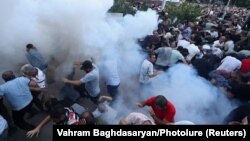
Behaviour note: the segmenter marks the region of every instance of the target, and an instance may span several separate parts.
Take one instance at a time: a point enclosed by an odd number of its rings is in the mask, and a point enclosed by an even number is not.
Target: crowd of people
[[[139,39],[138,42],[141,46],[144,53],[148,55],[142,63],[138,78],[140,95],[146,95],[149,99],[143,99],[137,103],[138,108],[142,108],[146,106],[150,107],[148,114],[137,112],[129,113],[127,117],[120,118],[116,124],[125,125],[166,125],[187,124],[191,125],[196,124],[191,121],[185,121],[175,122],[175,116],[177,111],[174,104],[163,94],[155,94],[152,85],[152,78],[163,73],[176,64],[181,63],[187,65],[196,69],[199,76],[211,82],[211,84],[220,89],[222,93],[226,95],[228,99],[235,99],[239,101],[239,106],[231,112],[225,118],[221,124],[249,124],[250,116],[250,36],[249,30],[250,26],[249,10],[243,8],[233,7],[226,11],[226,15],[220,6],[212,6],[203,10],[203,16],[197,18],[197,22],[191,22],[187,19],[184,23],[174,23],[169,17],[168,13],[164,11],[159,11],[159,20],[158,29],[143,39]],[[73,125],[115,124],[108,121],[115,121],[121,111],[115,110],[113,106],[116,101],[118,96],[121,95],[119,88],[121,82],[119,73],[117,63],[114,59],[109,59],[101,66],[96,65],[94,58],[87,60],[74,62],[74,66],[71,73],[61,79],[64,83],[60,93],[63,93],[63,97],[67,100],[67,104],[56,98],[52,98],[48,100],[44,100],[44,96],[48,95],[46,77],[49,64],[43,57],[43,56],[33,44],[27,44],[26,49],[26,57],[29,64],[26,64],[21,67],[21,74],[18,78],[12,70],[6,70],[2,75],[2,79],[6,82],[0,85],[0,139],[6,140],[8,129],[17,127],[27,131],[27,137],[33,137],[39,133],[43,126],[52,121],[56,124]],[[87,96],[97,108],[93,111],[89,110],[83,106],[76,103],[77,99]],[[26,120],[39,112],[44,112],[48,115],[36,126],[31,124]],[[85,75],[81,78],[73,80],[74,75],[77,68],[84,71]],[[105,95],[100,85],[100,73],[102,73],[108,95]],[[4,98],[10,105],[12,109],[7,109],[3,102]],[[8,111],[12,112],[10,116]]]

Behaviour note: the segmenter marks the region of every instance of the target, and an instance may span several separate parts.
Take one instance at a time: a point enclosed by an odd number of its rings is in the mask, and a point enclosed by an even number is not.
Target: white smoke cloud
[[[68,60],[72,60],[76,58],[86,58],[91,56],[101,60],[102,55],[110,55],[109,52],[115,48],[118,50],[114,52],[123,57],[124,51],[129,51],[129,56],[138,55],[137,49],[140,48],[136,44],[136,39],[151,33],[157,26],[157,16],[155,11],[150,10],[147,12],[139,12],[134,16],[127,16],[119,22],[113,17],[107,15],[107,12],[113,4],[113,0],[33,0],[11,0],[7,1],[0,1],[0,25],[2,28],[0,35],[0,46],[2,50],[0,54],[1,58],[6,59],[7,57],[9,62],[1,64],[1,71],[8,68],[13,69],[16,65],[26,61],[24,54],[25,52],[25,45],[28,43],[33,43],[48,59],[52,56],[64,62]],[[10,57],[14,55],[16,56],[14,58]]]
[[[85,59],[91,56],[95,58],[98,64],[104,63],[105,58],[110,56],[118,60],[118,66],[121,79],[121,96],[119,101],[117,102],[116,109],[122,112],[122,116],[134,111],[140,110],[135,106],[135,102],[139,101],[138,96],[138,74],[143,59],[145,58],[143,53],[140,53],[140,48],[136,40],[152,33],[157,26],[157,21],[158,17],[155,11],[151,10],[144,12],[137,12],[134,16],[130,15],[123,17],[112,16],[107,12],[113,4],[113,0],[5,0],[0,1],[0,25],[1,29],[0,36],[0,58],[2,61],[0,67],[0,72],[9,69],[13,69],[18,70],[19,65],[27,61],[24,56],[26,43],[33,43],[43,53],[46,58],[55,57],[62,63],[62,70],[67,70],[67,66],[76,58]],[[188,67],[181,65],[177,65],[172,68],[165,74],[158,77],[153,81],[156,91],[155,95],[160,94],[165,95],[177,107],[176,120],[189,120],[199,124],[210,124],[219,123],[232,108],[231,104],[217,89],[213,87],[206,81],[197,76],[195,71]]]
[[[1,29],[0,36],[0,59],[7,61],[2,61],[0,67],[1,72],[7,69],[14,69],[18,70],[18,65],[27,62],[24,55],[26,43],[33,43],[43,53],[46,58],[53,56],[63,63],[62,70],[67,70],[67,65],[76,58],[85,59],[91,56],[97,59],[97,63],[103,64],[104,58],[111,56],[118,60],[118,66],[121,79],[121,97],[117,104],[117,110],[120,110],[125,115],[133,111],[138,111],[134,104],[138,99],[138,75],[141,63],[144,58],[144,54],[140,53],[140,48],[136,40],[152,33],[157,26],[157,21],[158,17],[155,11],[151,10],[144,12],[138,12],[133,16],[128,14],[123,18],[107,14],[107,12],[113,4],[113,0],[9,0],[7,1],[0,1],[0,25]],[[206,81],[198,77],[195,71],[183,65],[177,65],[169,70],[169,72],[156,78],[153,82],[156,89],[155,95],[162,94],[166,96],[169,100],[173,102],[177,109],[176,120],[189,120],[199,124],[219,123],[232,108],[231,104],[217,89],[213,87]]]
[[[220,91],[215,87],[210,84],[210,82],[198,76],[196,71],[192,67],[185,65],[176,65],[170,69],[167,73],[162,75],[158,77],[154,80],[154,86],[156,91],[155,95],[159,94],[163,95],[168,99],[175,105],[176,109],[176,114],[175,119],[176,121],[187,120],[191,121],[197,124],[220,124],[227,114],[233,109],[235,105]]]
[[[137,95],[138,75],[141,63],[145,55],[140,52],[140,47],[137,43],[138,39],[152,33],[157,27],[158,16],[155,11],[151,10],[137,12],[134,16],[130,15],[126,15],[125,17],[117,16],[107,13],[113,4],[113,0],[10,0],[6,1],[0,1],[0,25],[2,29],[0,33],[0,46],[2,51],[0,53],[0,60],[7,60],[1,63],[0,70],[2,72],[7,69],[12,69],[19,70],[20,64],[26,63],[25,52],[25,47],[27,43],[33,43],[47,59],[54,57],[62,64],[57,68],[56,73],[58,80],[61,76],[60,74],[71,70],[71,62],[76,59],[89,59],[90,56],[96,59],[97,64],[102,64],[106,57],[112,56],[111,58],[117,59],[119,71],[121,78],[121,93],[128,101],[132,102],[133,95]],[[134,110],[134,107],[123,108],[128,102],[124,102],[119,108],[123,109]]]

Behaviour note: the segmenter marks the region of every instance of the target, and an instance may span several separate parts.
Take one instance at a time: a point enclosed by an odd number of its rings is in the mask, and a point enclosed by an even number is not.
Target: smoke
[[[176,114],[175,119],[176,121],[187,120],[194,122],[196,124],[220,124],[227,114],[233,109],[235,105],[218,89],[210,84],[210,82],[198,76],[196,71],[192,67],[185,65],[179,64],[172,67],[168,72],[157,77],[154,81],[155,95],[163,95],[169,100],[173,103],[176,109]]]
[[[152,33],[157,27],[158,16],[155,11],[151,10],[137,12],[134,16],[130,15],[122,16],[118,14],[111,14],[107,12],[113,4],[113,0],[9,0],[7,1],[0,1],[0,26],[2,29],[0,35],[0,46],[1,50],[0,55],[0,60],[6,60],[1,63],[0,68],[1,73],[7,69],[18,70],[22,64],[27,63],[25,56],[25,48],[26,44],[30,43],[34,44],[47,60],[54,58],[59,64],[59,66],[53,66],[56,70],[55,78],[61,78],[61,75],[71,71],[71,65],[74,60],[85,60],[91,57],[95,58],[97,64],[102,64],[107,57],[117,60],[118,64],[119,72],[121,79],[121,95],[123,95],[125,100],[130,100],[131,96],[136,95],[137,83],[138,75],[141,63],[144,58],[145,54],[140,52],[140,47],[137,43],[138,39]],[[125,104],[118,108],[123,109]]]
[[[0,34],[0,46],[2,50],[0,54],[2,58],[8,58],[10,62],[1,65],[1,70],[11,67],[24,62],[26,60],[24,56],[25,50],[25,45],[28,43],[33,43],[48,59],[52,56],[63,62],[68,62],[71,60],[76,58],[85,59],[91,56],[100,60],[105,55],[111,55],[110,51],[116,54],[124,56],[123,54],[131,56],[138,55],[138,47],[135,40],[153,32],[151,31],[157,27],[157,16],[155,11],[149,10],[146,12],[139,12],[134,16],[126,16],[119,22],[112,16],[108,16],[107,12],[113,4],[113,0],[75,0],[71,1],[67,0],[11,0],[9,1],[0,1],[1,9],[0,26],[2,27],[2,31]],[[14,55],[16,56],[14,58],[10,57]],[[129,54],[125,53],[129,50]],[[131,60],[135,58],[130,58]]]
[[[140,67],[143,59],[145,58],[143,53],[140,53],[140,48],[136,40],[152,33],[157,26],[157,22],[158,16],[155,11],[149,9],[145,12],[139,11],[134,16],[130,15],[123,16],[107,13],[110,8],[113,4],[113,0],[6,0],[0,2],[0,25],[1,29],[0,36],[0,58],[2,61],[0,67],[0,73],[7,69],[19,70],[20,64],[26,63],[25,55],[25,45],[32,42],[42,53],[46,59],[54,58],[62,65],[57,68],[57,74],[64,73],[71,70],[70,65],[75,59],[82,60],[91,57],[96,59],[97,64],[104,64],[105,58],[110,57],[117,60],[118,64],[119,72],[121,78],[120,95],[116,104],[115,103],[116,110],[121,111],[120,117],[134,111],[140,111],[146,113],[146,111],[136,108],[135,102],[142,100],[138,98],[138,76]],[[163,74],[154,79],[153,83],[156,91],[154,95],[162,94],[168,98],[176,107],[176,121],[183,120],[189,120],[199,124],[210,124],[219,123],[233,107],[228,99],[208,82],[198,77],[195,71],[189,67],[181,65],[176,65],[169,70],[166,74]]]
[[[237,106],[237,103],[228,99],[223,92],[216,87],[212,86],[210,82],[197,75],[196,70],[189,66],[182,64],[177,64],[170,68],[167,72],[163,73],[152,79],[152,83],[154,88],[154,92],[151,96],[143,95],[140,98],[135,92],[127,93],[127,96],[123,95],[118,101],[116,106],[115,106],[118,111],[123,107],[118,119],[123,118],[133,111],[141,112],[150,117],[149,112],[148,114],[149,107],[146,107],[140,110],[135,104],[136,102],[145,100],[152,96],[163,95],[175,106],[176,110],[175,121],[190,121],[196,124],[222,124],[223,119],[226,117],[229,112]]]
[[[140,67],[143,59],[145,58],[143,53],[140,53],[140,48],[136,40],[152,33],[157,26],[157,21],[158,17],[155,11],[149,9],[145,12],[139,11],[134,16],[130,15],[123,16],[107,13],[110,8],[113,4],[113,0],[9,0],[7,1],[0,1],[0,25],[1,29],[0,38],[0,60],[6,60],[1,62],[0,69],[1,72],[7,69],[19,70],[20,64],[26,63],[25,55],[25,45],[32,42],[44,55],[47,60],[53,57],[60,62],[61,66],[57,69],[57,74],[64,73],[72,69],[67,69],[75,59],[88,59],[90,56],[96,59],[97,64],[102,64],[107,57],[117,60],[118,64],[119,72],[121,78],[120,95],[116,104],[116,110],[121,111],[121,117],[133,111],[140,111],[135,105],[135,102],[139,101],[138,94],[138,76]],[[220,123],[225,116],[233,107],[229,100],[217,89],[208,82],[197,76],[196,72],[189,67],[182,65],[176,65],[170,69],[167,73],[161,75],[154,79],[153,83],[156,91],[154,95],[162,94],[168,98],[176,107],[176,121],[183,120],[189,120],[199,124],[209,124]]]

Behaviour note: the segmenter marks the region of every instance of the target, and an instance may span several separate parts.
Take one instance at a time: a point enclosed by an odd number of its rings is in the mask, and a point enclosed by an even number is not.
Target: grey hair
[[[35,69],[32,65],[28,64],[26,64],[21,67],[21,72],[24,74],[30,73],[29,72],[34,70]]]

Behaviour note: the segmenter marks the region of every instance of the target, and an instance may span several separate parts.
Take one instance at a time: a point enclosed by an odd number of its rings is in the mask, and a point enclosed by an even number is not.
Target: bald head
[[[219,39],[219,40],[221,43],[226,41],[226,37],[225,36],[221,36]]]

